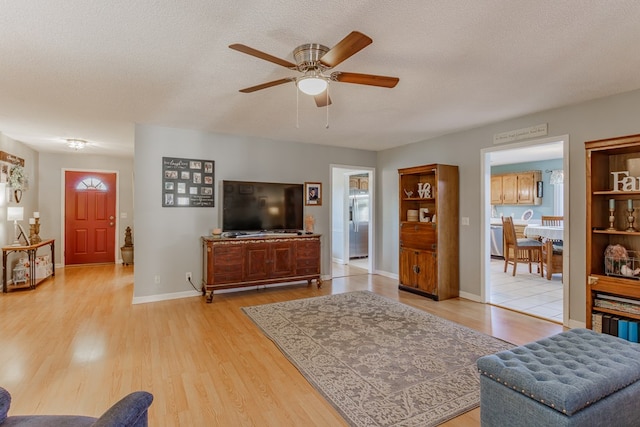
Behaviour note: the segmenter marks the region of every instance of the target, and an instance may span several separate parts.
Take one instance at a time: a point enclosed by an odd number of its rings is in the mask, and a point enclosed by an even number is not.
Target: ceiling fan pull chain
[[[294,85],[294,86],[296,93],[296,128],[299,129],[299,92],[297,88],[298,87]]]
[[[325,93],[326,91],[326,100],[327,98],[326,107],[326,129],[329,129],[329,90],[329,86],[328,84]]]

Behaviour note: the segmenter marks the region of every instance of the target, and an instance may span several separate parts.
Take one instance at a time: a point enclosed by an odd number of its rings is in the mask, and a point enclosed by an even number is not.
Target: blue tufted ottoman
[[[586,329],[573,329],[554,336],[478,359],[477,365],[480,372],[481,394],[481,426],[617,426],[640,426],[640,345]]]

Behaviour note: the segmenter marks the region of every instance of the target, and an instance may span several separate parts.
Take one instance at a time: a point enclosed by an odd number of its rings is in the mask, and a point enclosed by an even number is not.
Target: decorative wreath
[[[10,186],[15,190],[23,190],[25,185],[26,178],[23,167],[19,165],[16,165],[11,168],[8,180]]]

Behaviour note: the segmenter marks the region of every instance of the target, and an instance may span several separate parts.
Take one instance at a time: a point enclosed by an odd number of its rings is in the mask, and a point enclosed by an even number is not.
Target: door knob
[[[114,220],[114,216],[112,214],[109,218],[110,220]]]

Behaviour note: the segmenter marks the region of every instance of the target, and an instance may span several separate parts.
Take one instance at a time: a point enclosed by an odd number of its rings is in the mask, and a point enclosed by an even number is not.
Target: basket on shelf
[[[625,256],[605,256],[605,274],[609,276],[615,276],[638,280],[640,280],[640,259],[639,254],[635,251],[627,250]]]

